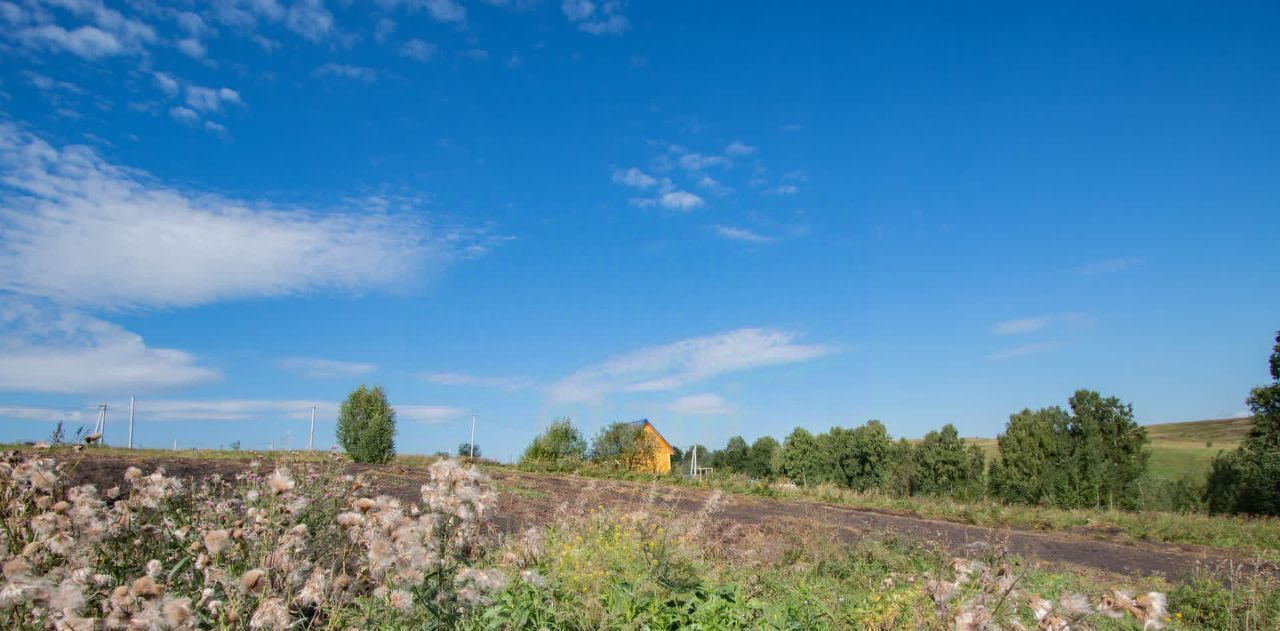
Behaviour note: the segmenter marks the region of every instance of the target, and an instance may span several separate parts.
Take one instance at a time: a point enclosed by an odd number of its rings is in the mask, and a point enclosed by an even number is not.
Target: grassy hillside
[[[1152,444],[1151,472],[1155,477],[1176,478],[1188,474],[1201,475],[1208,471],[1212,459],[1219,451],[1234,449],[1245,439],[1253,424],[1250,418],[1167,423],[1145,426]]]
[[[1238,446],[1248,434],[1254,422],[1248,418],[1237,418],[1154,424],[1145,426],[1151,442],[1152,455],[1150,465],[1151,474],[1161,478],[1174,479],[1189,474],[1200,476],[1206,473],[1214,456],[1221,450],[1231,450]],[[995,438],[966,438],[983,449],[989,460],[998,454],[997,445]]]

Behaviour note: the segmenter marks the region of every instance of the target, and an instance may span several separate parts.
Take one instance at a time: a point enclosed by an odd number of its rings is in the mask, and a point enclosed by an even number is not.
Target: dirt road
[[[1160,575],[1177,580],[1192,574],[1198,564],[1217,566],[1232,557],[1223,551],[1198,546],[1145,543],[1121,543],[1067,533],[981,527],[924,518],[915,515],[806,502],[723,495],[708,517],[722,527],[735,524],[782,536],[805,529],[825,530],[844,542],[888,534],[931,545],[939,545],[958,553],[979,551],[983,546],[1000,545],[1027,559],[1047,564],[1074,566],[1087,571],[1126,575]],[[553,520],[557,511],[576,511],[598,506],[623,510],[646,509],[686,514],[704,510],[713,492],[666,485],[527,473],[506,469],[489,469],[499,491],[499,503],[494,520],[500,529],[511,532]],[[125,458],[113,456],[89,456],[78,463],[72,476],[78,480],[108,486],[120,483],[124,469],[132,464],[148,471],[162,465],[171,476],[195,477],[218,473],[231,476],[247,467],[242,461],[177,458]],[[350,469],[373,473],[380,491],[406,499],[416,499],[427,472],[422,468],[398,466],[370,467],[351,465]]]

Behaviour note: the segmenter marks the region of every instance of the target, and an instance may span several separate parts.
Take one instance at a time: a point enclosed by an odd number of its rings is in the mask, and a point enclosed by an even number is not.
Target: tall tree
[[[337,439],[344,450],[355,462],[374,463],[388,463],[395,455],[394,439],[396,426],[395,411],[388,402],[384,389],[380,386],[372,388],[361,385],[350,393],[340,407],[337,425]]]
[[[1247,402],[1253,415],[1254,424],[1248,437],[1234,452],[1221,454],[1213,462],[1206,489],[1206,498],[1211,511],[1267,515],[1280,515],[1280,333],[1278,331],[1269,364],[1272,384],[1252,388]]]
[[[812,485],[820,483],[826,479],[826,474],[822,470],[822,456],[818,452],[818,442],[809,431],[801,427],[797,427],[785,440],[782,447],[781,464],[782,473],[795,484],[804,485]]]
[[[776,472],[774,468],[775,454],[781,447],[774,437],[764,436],[753,442],[749,449],[745,474],[755,478],[762,479],[772,478]]]
[[[1069,441],[1068,474],[1051,477],[1049,492],[1055,496],[1055,503],[1065,507],[1132,506],[1137,497],[1132,493],[1134,484],[1146,473],[1150,454],[1145,430],[1134,421],[1132,407],[1115,397],[1103,397],[1095,391],[1079,390],[1068,400],[1073,415],[1067,431]]]
[[[749,457],[749,448],[745,440],[740,436],[732,436],[728,441],[724,450],[717,452],[714,460],[716,468],[735,473],[747,473]]]
[[[1034,411],[1027,409],[1010,416],[1005,432],[997,437],[999,455],[992,463],[989,475],[989,488],[992,496],[1008,501],[1032,504],[1039,504],[1045,495],[1046,478],[1055,475],[1063,457],[1060,439],[1071,422],[1070,416],[1063,408],[1053,407]]]
[[[984,463],[982,451],[975,445],[967,445],[952,424],[947,424],[939,431],[930,431],[914,449],[916,469],[912,487],[912,494],[941,495],[970,499],[981,495]]]

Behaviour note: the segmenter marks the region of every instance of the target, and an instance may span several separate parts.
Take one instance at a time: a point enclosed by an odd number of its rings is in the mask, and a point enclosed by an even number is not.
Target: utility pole
[[[475,454],[475,430],[477,413],[472,413],[471,433],[471,437],[469,445],[470,447],[470,457],[474,460]]]
[[[128,448],[133,449],[133,436],[135,413],[135,399],[133,395],[130,396],[130,410],[128,430]]]
[[[314,404],[311,410],[309,434],[308,435],[308,451],[313,451],[313,446],[314,431],[316,407]]]
[[[691,477],[696,477],[697,465],[697,444],[695,443],[692,449],[693,453],[691,465]]]
[[[93,433],[99,435],[98,442],[103,443],[102,438],[105,432],[105,425],[107,409],[107,405],[105,403],[98,406],[99,412]]]

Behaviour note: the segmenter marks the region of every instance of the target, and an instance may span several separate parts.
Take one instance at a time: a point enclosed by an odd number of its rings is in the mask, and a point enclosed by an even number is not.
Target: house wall
[[[671,469],[671,458],[673,453],[661,438],[654,428],[650,424],[645,424],[642,430],[646,437],[650,439],[655,445],[652,460],[643,467],[643,470],[659,473],[669,473]]]

